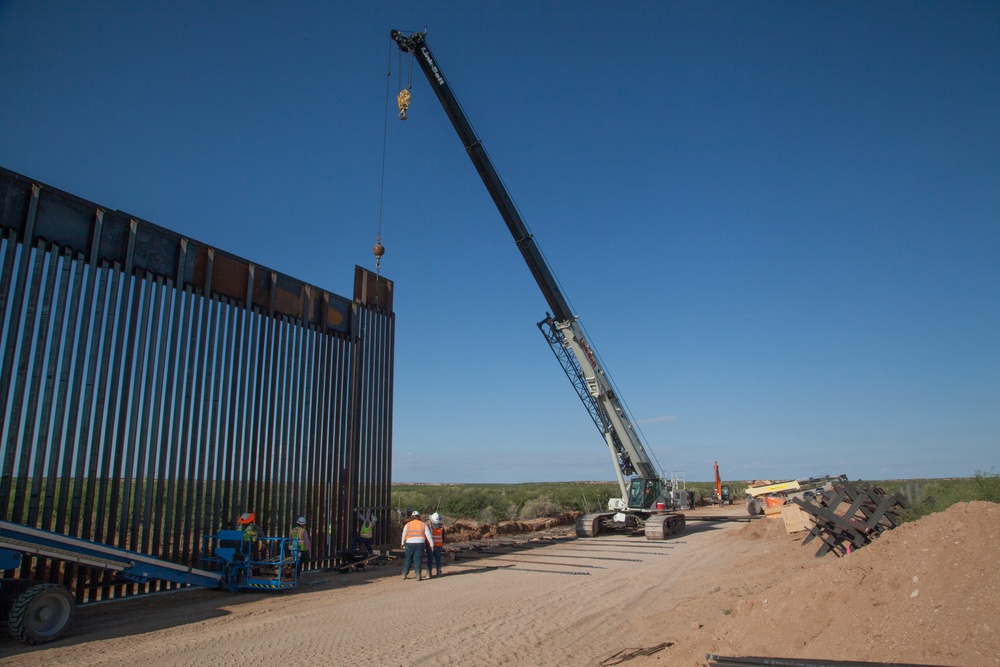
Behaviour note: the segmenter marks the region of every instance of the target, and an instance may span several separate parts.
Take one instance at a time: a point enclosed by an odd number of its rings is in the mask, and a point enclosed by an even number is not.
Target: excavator
[[[550,310],[538,326],[602,436],[613,460],[622,497],[610,499],[606,511],[583,515],[576,521],[576,534],[581,537],[592,537],[611,531],[643,533],[648,540],[661,540],[684,531],[685,517],[677,509],[686,508],[691,494],[675,489],[672,480],[659,474],[598,356],[586,338],[578,317],[574,315],[559,286],[478,137],[464,113],[440,66],[427,45],[426,31],[409,33],[392,30],[391,37],[402,51],[416,60],[452,124],[545,298]],[[408,90],[397,97],[400,119],[405,120],[412,98]]]
[[[720,476],[718,462],[714,462],[715,487],[713,493],[713,502],[721,507],[725,504],[732,505],[733,501],[730,487],[723,484]]]

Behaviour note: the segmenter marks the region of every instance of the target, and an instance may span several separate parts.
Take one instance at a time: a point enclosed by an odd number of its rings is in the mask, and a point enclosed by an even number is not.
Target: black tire
[[[75,615],[76,606],[74,598],[66,588],[57,584],[39,584],[30,588],[17,597],[8,615],[8,625],[12,636],[31,645],[55,641],[61,638],[70,626]]]
[[[763,513],[763,509],[760,503],[754,498],[747,498],[746,505],[747,511],[749,515],[754,516],[759,515]]]

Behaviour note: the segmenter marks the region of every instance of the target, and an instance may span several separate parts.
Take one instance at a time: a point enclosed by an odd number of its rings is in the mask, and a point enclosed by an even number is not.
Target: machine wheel
[[[686,520],[684,514],[669,514],[665,515],[655,515],[646,519],[644,526],[644,532],[647,540],[662,540],[674,535],[682,533],[686,526]]]
[[[12,636],[32,645],[55,641],[62,637],[74,618],[76,605],[73,597],[66,588],[57,584],[39,584],[30,588],[17,597],[8,615],[8,625]]]
[[[605,514],[591,514],[578,517],[575,525],[575,529],[577,537],[597,537],[600,533],[601,525],[601,521]]]
[[[763,510],[761,504],[757,499],[748,497],[746,501],[746,506],[748,514],[752,516],[756,516],[762,514]]]

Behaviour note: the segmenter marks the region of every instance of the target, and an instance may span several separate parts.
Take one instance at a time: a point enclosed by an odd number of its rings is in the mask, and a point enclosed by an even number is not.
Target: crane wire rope
[[[381,259],[385,252],[384,247],[381,242],[381,236],[384,214],[384,202],[385,176],[387,160],[387,140],[391,77],[391,66],[393,49],[391,43],[387,67],[386,90],[383,129],[383,143],[379,203],[378,230],[373,252],[376,258],[376,276],[379,276]],[[407,87],[402,89],[402,52],[400,52],[400,65],[398,70],[399,82],[401,90],[397,99],[400,111],[399,118],[405,120],[410,97],[409,89],[412,88],[412,53],[409,62]]]
[[[390,44],[390,49],[387,67],[386,92],[383,129],[383,142],[379,204],[378,227],[376,240],[376,244],[373,249],[376,259],[376,275],[380,275],[380,266],[381,258],[384,253],[384,248],[381,243],[381,235],[383,220],[385,179],[387,148],[387,134],[390,96],[391,76],[392,49]]]

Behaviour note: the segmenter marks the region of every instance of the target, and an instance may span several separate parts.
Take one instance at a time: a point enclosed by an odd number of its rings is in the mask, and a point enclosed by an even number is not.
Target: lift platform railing
[[[298,539],[293,537],[260,537],[254,540],[244,539],[243,530],[221,530],[217,534],[202,536],[202,565],[208,570],[221,576],[220,586],[234,591],[247,588],[254,589],[277,590],[294,588],[297,584],[298,570],[297,566],[300,555]]]

